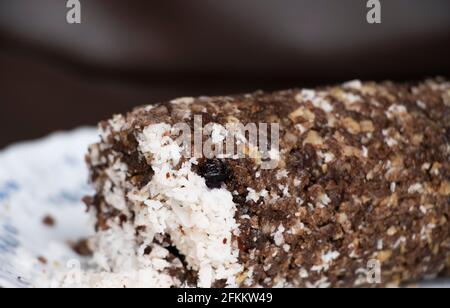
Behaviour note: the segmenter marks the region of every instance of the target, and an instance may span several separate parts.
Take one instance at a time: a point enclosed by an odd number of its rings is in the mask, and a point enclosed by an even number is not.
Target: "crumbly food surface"
[[[98,233],[91,241],[95,259],[108,274],[151,269],[153,279],[141,279],[141,287],[151,282],[153,286],[250,287],[329,287],[372,286],[367,279],[368,264],[375,259],[381,266],[381,283],[374,286],[389,286],[433,277],[443,272],[450,262],[450,82],[438,78],[417,83],[401,84],[389,82],[380,83],[353,81],[341,85],[310,90],[295,89],[271,93],[258,92],[242,96],[185,98],[138,108],[126,115],[120,115],[100,124],[101,142],[90,147],[87,159],[97,194],[86,201],[95,217]],[[184,159],[179,147],[169,135],[174,125],[181,122],[194,126],[194,115],[202,115],[203,124],[214,123],[223,126],[230,122],[253,123],[278,123],[280,127],[280,146],[278,168],[265,171],[254,159]]]

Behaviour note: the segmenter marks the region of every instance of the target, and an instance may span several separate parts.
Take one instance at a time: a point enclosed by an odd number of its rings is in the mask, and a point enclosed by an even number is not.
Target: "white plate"
[[[97,130],[90,128],[84,128],[67,133],[58,133],[41,140],[15,145],[0,153],[0,287],[24,287],[50,284],[44,279],[49,279],[52,272],[69,270],[66,266],[68,261],[77,257],[67,243],[90,235],[93,231],[81,199],[84,195],[93,194],[87,183],[87,170],[84,159],[88,144],[95,142],[98,138]],[[52,227],[45,226],[42,221],[48,214],[55,219],[56,225]],[[37,259],[41,256],[47,260],[46,266]]]
[[[97,130],[91,128],[84,128],[66,133],[58,133],[41,140],[15,145],[0,153],[0,287],[24,287],[53,286],[52,279],[54,274],[67,273],[83,265],[83,260],[73,252],[68,243],[87,237],[93,233],[92,225],[81,201],[82,197],[93,193],[87,184],[87,169],[85,165],[84,158],[88,145],[98,140]],[[422,284],[423,286],[438,287],[450,287],[450,281],[441,280]],[[57,221],[54,227],[45,226],[42,221],[48,214]],[[48,264],[43,264],[38,259],[44,257]]]

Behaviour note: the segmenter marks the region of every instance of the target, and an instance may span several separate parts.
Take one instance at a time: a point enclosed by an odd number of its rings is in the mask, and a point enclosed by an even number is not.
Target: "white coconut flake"
[[[193,161],[186,161],[180,165],[182,150],[170,136],[171,126],[167,124],[155,124],[147,127],[137,137],[140,152],[151,164],[154,174],[150,182],[141,189],[126,186],[122,177],[124,173],[120,165],[113,168],[108,176],[118,182],[104,186],[111,192],[109,199],[111,205],[126,213],[125,208],[132,209],[135,214],[135,219],[124,223],[122,228],[112,228],[105,232],[99,232],[95,238],[96,260],[103,265],[106,272],[121,272],[130,270],[147,273],[151,277],[158,279],[158,275],[165,279],[160,283],[150,284],[146,286],[174,286],[176,282],[168,280],[161,274],[172,265],[163,258],[149,262],[147,256],[143,256],[144,248],[152,244],[155,238],[165,235],[169,236],[173,245],[185,256],[188,266],[198,272],[198,287],[211,287],[216,280],[225,280],[228,286],[237,286],[235,278],[243,269],[238,262],[239,251],[233,238],[239,235],[238,225],[235,220],[236,207],[231,193],[225,189],[208,189],[204,179],[192,170]],[[147,244],[143,247],[136,247],[136,227],[143,227],[140,236]],[[127,189],[128,204],[125,204],[124,192],[113,189]],[[127,283],[135,285],[128,280],[132,278],[126,277]]]
[[[95,247],[95,252],[93,258],[95,266],[84,269],[78,261],[74,260],[70,261],[67,265],[68,270],[61,270],[54,273],[49,281],[50,285],[43,285],[38,287],[96,288],[132,288],[155,287],[160,288],[181,287],[182,283],[176,278],[171,275],[171,270],[181,270],[183,266],[179,259],[174,259],[168,262],[169,251],[159,245],[146,242],[139,247],[135,239],[135,228],[130,224],[126,224],[120,225],[119,221],[108,221],[109,229],[99,231],[96,236],[91,239],[91,246]],[[151,248],[149,254],[144,255],[145,248]]]
[[[285,169],[281,169],[283,170],[279,170],[276,175],[276,179],[279,181],[283,179],[283,178],[287,178],[289,174],[289,172]]]
[[[315,107],[323,110],[324,112],[329,113],[333,111],[334,110],[333,107],[330,102],[323,98],[319,98],[313,100],[313,102],[312,102]]]
[[[303,278],[304,279],[309,277],[309,275],[307,271],[305,270],[307,269],[301,268],[299,272],[300,276],[300,278]]]
[[[382,133],[385,138],[384,140],[386,144],[390,147],[394,147],[394,146],[398,145],[398,141],[393,138],[389,135],[389,130],[383,130]]]
[[[167,139],[162,132],[169,128],[164,125],[157,125],[146,128],[140,140],[140,147],[144,155],[150,154],[153,158],[152,167],[155,173],[152,180],[143,190],[150,192],[150,199],[159,201],[164,205],[160,209],[148,208],[152,211],[151,216],[162,222],[159,227],[162,226],[165,234],[169,235],[173,243],[182,254],[186,256],[187,263],[194,269],[199,271],[199,279],[198,286],[203,287],[210,287],[214,281],[225,279],[229,285],[235,285],[235,277],[242,269],[238,262],[238,249],[234,245],[232,238],[238,231],[238,227],[234,218],[236,209],[231,193],[225,189],[216,189],[212,190],[207,187],[204,179],[191,170],[191,162],[185,162],[178,171],[174,167],[178,163],[181,150],[171,138]],[[147,228],[151,230],[158,227],[150,223]],[[172,176],[167,177],[167,172],[171,172]]]
[[[110,121],[109,119],[109,124],[112,129],[112,131],[117,132],[119,132],[123,130],[126,126],[126,122],[124,117],[122,116],[124,115],[115,115]]]
[[[359,80],[350,80],[352,81],[348,81],[342,84],[343,88],[349,89],[360,90],[362,87],[362,82]]]
[[[418,100],[416,103],[418,107],[425,110],[426,108],[427,110],[427,105],[423,102],[424,101]]]
[[[402,115],[407,113],[407,109],[404,105],[394,104],[389,107],[389,108],[386,112],[386,114],[389,119],[393,119],[396,116]]]
[[[152,155],[152,165],[159,166],[169,163],[176,166],[181,158],[181,149],[170,137],[172,129],[170,125],[166,124],[156,124],[148,126],[144,129],[143,133],[138,135],[139,151],[145,155]]]
[[[330,251],[326,253],[325,253],[321,256],[322,264],[316,265],[311,268],[312,271],[320,272],[324,271],[328,271],[333,261],[337,259],[340,255],[340,253],[336,251]]]
[[[226,138],[228,134],[227,130],[221,125],[217,124],[213,124],[211,135],[212,141],[215,144],[222,144]]]
[[[327,163],[333,162],[336,158],[334,154],[330,152],[326,152],[324,153],[320,151],[318,151],[318,156],[323,159],[324,162]]]
[[[421,205],[419,209],[420,209],[420,210],[424,215],[427,214],[427,208],[425,206]]]
[[[297,102],[301,103],[307,101],[311,101],[316,97],[316,93],[314,90],[308,89],[303,89],[296,97]]]
[[[301,135],[303,135],[308,129],[304,126],[301,124],[296,124],[295,127],[298,131],[299,130]]]
[[[394,249],[395,249],[399,248],[401,244],[406,243],[407,239],[403,236],[399,237],[397,241],[394,243],[393,248]]]
[[[308,89],[304,89],[298,94],[297,94],[295,98],[297,102],[302,103],[309,101],[311,101],[314,106],[315,107],[321,109],[327,113],[333,111],[333,107],[329,101],[322,97],[324,93],[317,93],[316,91]]]
[[[252,201],[256,203],[262,198],[266,199],[269,195],[269,193],[267,190],[263,190],[259,192],[257,192],[253,189],[251,188],[247,188],[248,194],[246,198],[246,200],[247,202]]]
[[[369,151],[367,147],[365,146],[363,146],[362,149],[362,153],[363,157],[368,158],[369,156]]]
[[[309,282],[310,281],[306,282],[306,287],[309,288],[317,288],[321,289],[328,288],[331,286],[331,283],[329,282],[327,277],[323,277],[317,281],[313,283]]]
[[[176,99],[175,99],[170,102],[175,105],[184,104],[189,105],[191,104],[196,100],[192,97],[184,97]]]
[[[344,93],[343,96],[346,102],[350,104],[350,105],[354,104],[358,102],[361,102],[362,100],[361,96],[353,94],[354,93]]]
[[[321,207],[329,205],[331,202],[332,201],[326,193],[324,193],[319,196],[319,200],[318,200],[320,204],[318,205]]]
[[[379,239],[377,242],[377,249],[379,250],[383,250],[384,246],[384,242],[383,239]]]
[[[393,193],[397,192],[396,191],[396,183],[394,182],[393,181],[390,185],[390,191]]]
[[[273,235],[274,241],[277,246],[280,246],[284,244],[284,233],[285,229],[283,225],[281,223],[277,230]]]
[[[412,185],[408,188],[408,193],[411,194],[418,193],[422,193],[424,191],[423,186],[421,183],[417,183]]]

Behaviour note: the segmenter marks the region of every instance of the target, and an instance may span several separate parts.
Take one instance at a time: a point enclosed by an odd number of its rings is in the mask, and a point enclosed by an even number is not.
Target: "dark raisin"
[[[119,214],[119,223],[122,228],[124,226],[122,225],[128,221],[128,220],[127,216],[125,214],[121,214],[120,216]]]
[[[150,254],[152,251],[152,247],[151,246],[147,246],[144,250],[144,255],[150,255]]]
[[[229,169],[227,165],[224,161],[217,159],[208,159],[198,165],[198,174],[205,178],[208,188],[212,189],[221,187],[222,183],[227,181],[230,177],[230,173]]]

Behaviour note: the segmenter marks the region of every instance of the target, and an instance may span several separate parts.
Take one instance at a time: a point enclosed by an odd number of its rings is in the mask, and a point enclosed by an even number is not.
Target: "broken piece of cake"
[[[185,98],[138,108],[126,115],[119,115],[100,124],[101,141],[91,146],[87,158],[90,169],[90,179],[96,190],[96,195],[85,200],[95,217],[97,233],[90,241],[95,261],[111,282],[116,274],[118,286],[169,287],[364,287],[396,286],[438,276],[450,266],[450,83],[441,77],[417,83],[401,84],[389,82],[380,83],[353,81],[337,86],[306,90],[296,89],[271,93],[258,92],[242,96]]]

